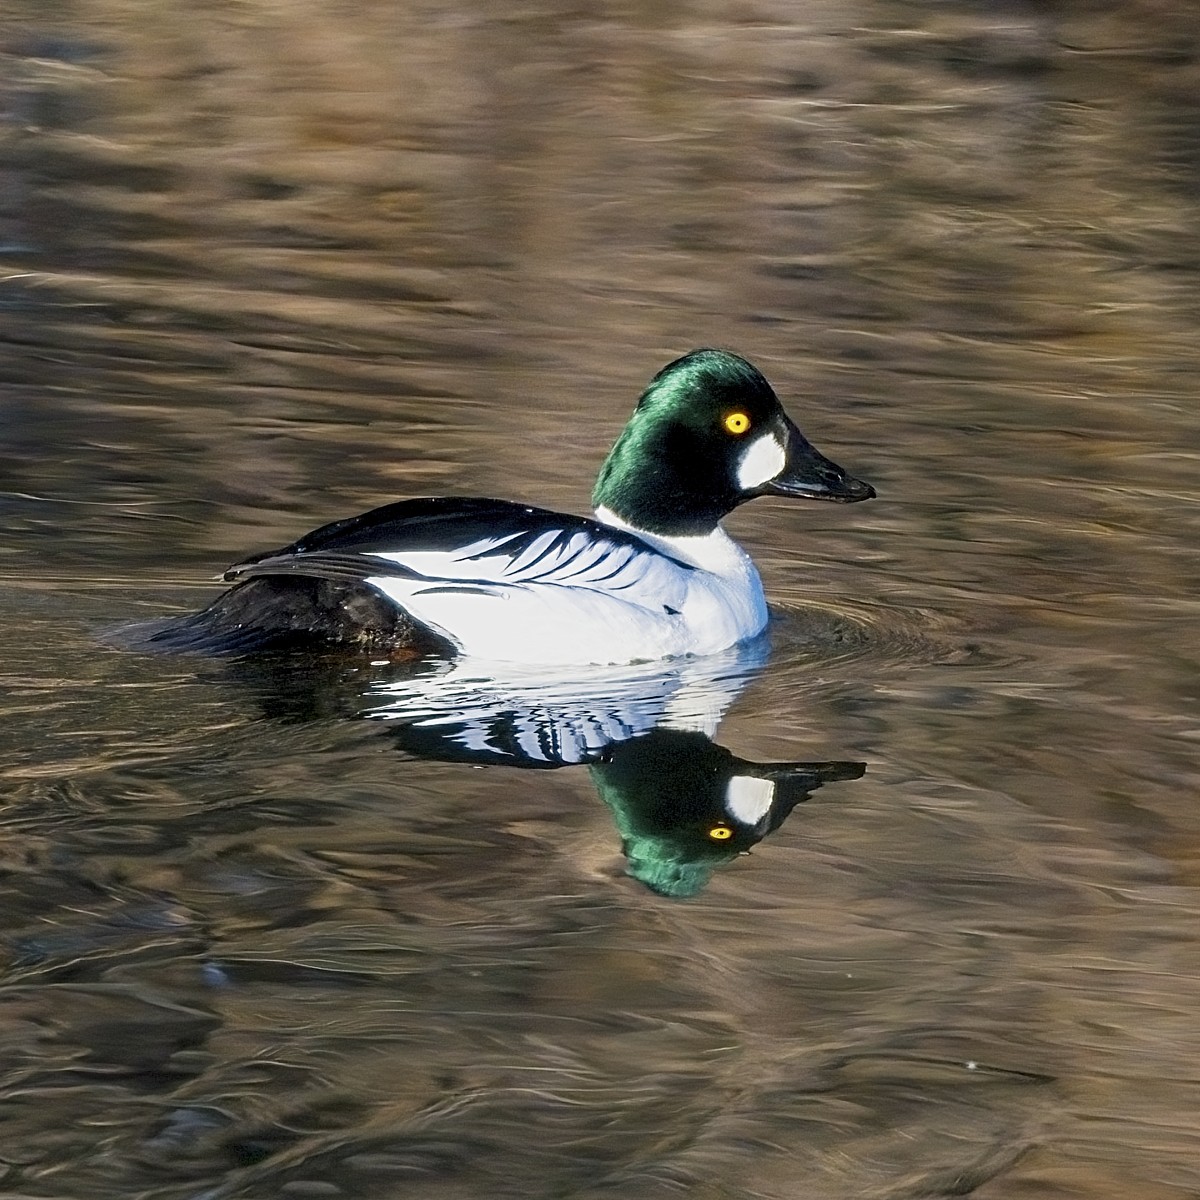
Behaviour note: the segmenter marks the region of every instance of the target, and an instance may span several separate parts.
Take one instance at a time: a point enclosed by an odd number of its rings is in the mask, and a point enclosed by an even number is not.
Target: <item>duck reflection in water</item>
[[[674,896],[692,896],[705,886],[714,868],[742,854],[778,828],[793,809],[824,783],[860,778],[866,764],[848,761],[757,763],[742,759],[712,741],[708,734],[660,727],[612,747],[603,759],[590,769],[599,794],[612,812],[621,836],[629,873],[658,893]]]
[[[714,868],[742,854],[781,826],[794,807],[825,783],[861,778],[866,764],[846,761],[758,763],[740,758],[711,740],[726,710],[764,665],[767,647],[761,639],[723,654],[637,668],[597,668],[565,678],[507,667],[495,674],[475,660],[431,663],[401,676],[376,677],[366,690],[343,696],[337,708],[350,704],[358,716],[383,723],[402,750],[416,757],[481,765],[499,765],[538,770],[586,766],[620,833],[629,873],[660,895],[693,896],[706,885]],[[295,717],[330,711],[329,694],[319,694],[318,675],[308,674],[308,687],[272,687],[274,715]]]

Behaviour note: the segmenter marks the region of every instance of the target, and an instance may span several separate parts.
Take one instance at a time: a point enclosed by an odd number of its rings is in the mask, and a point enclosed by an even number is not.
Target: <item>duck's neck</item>
[[[727,486],[714,480],[711,474],[679,466],[704,460],[684,446],[675,454],[646,453],[646,446],[639,444],[636,423],[628,428],[613,448],[601,469],[592,496],[594,509],[612,514],[613,521],[638,532],[664,537],[705,537],[718,529],[720,521],[737,503]]]
[[[672,535],[653,532],[642,528],[602,505],[595,509],[595,518],[604,524],[636,535],[657,550],[689,565],[727,577],[752,577],[757,581],[757,573],[745,552],[733,541],[718,523],[704,533]]]

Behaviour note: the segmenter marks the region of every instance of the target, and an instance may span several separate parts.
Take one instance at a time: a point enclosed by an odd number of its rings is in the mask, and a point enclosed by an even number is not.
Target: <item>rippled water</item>
[[[192,5],[0,3],[0,239],[2,816],[0,1151],[5,1196],[272,1200],[276,1197],[768,1197],[1193,1198],[1200,1193],[1200,816],[1196,815],[1200,245],[1200,62],[1193,10],[1178,3],[846,3],[581,7],[219,0]],[[758,361],[814,444],[878,488],[879,500],[850,508],[757,501],[729,522],[759,562],[775,611],[769,647],[725,668],[535,699],[357,663],[213,661],[130,651],[123,629],[204,603],[226,563],[387,499],[432,492],[494,494],[585,512],[593,474],[648,376],[678,352],[717,342]],[[772,763],[843,763],[840,779],[797,777],[791,810],[745,855],[709,856],[673,890],[638,864],[638,845],[668,857],[713,820],[686,774],[700,763],[716,777]],[[465,725],[427,725],[430,686],[515,753],[569,744],[579,765],[458,762]],[[654,731],[672,702],[687,711],[698,741],[628,741],[594,756],[590,720]]]

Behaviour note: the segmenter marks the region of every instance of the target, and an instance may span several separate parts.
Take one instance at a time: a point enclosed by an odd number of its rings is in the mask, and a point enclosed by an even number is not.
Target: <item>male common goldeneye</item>
[[[766,494],[849,503],[874,497],[874,490],[818,453],[789,419],[767,380],[750,362],[726,350],[698,349],[672,362],[653,377],[600,471],[593,495],[594,520],[495,499],[444,497],[400,501],[321,527],[288,546],[238,562],[224,573],[234,585],[200,613],[171,622],[151,639],[171,646],[241,650],[315,639],[385,654],[464,654],[492,661],[566,665],[624,663],[715,652],[760,634],[768,619],[760,578],[748,555],[721,529],[720,520],[742,502]]]

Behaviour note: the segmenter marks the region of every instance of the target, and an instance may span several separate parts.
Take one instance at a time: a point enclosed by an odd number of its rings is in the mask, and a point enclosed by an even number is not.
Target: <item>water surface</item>
[[[0,637],[3,863],[0,1097],[6,1195],[181,1200],[294,1197],[770,1197],[1193,1198],[1200,1190],[1200,818],[1196,815],[1200,107],[1195,18],[1186,4],[861,3],[573,7],[537,0],[504,14],[446,3],[37,3],[1,2]],[[384,684],[363,664],[249,665],[129,652],[112,630],[203,604],[226,563],[377,503],[430,492],[496,495],[585,512],[593,474],[646,379],[670,358],[700,344],[731,345],[759,363],[815,445],[878,488],[879,500],[850,508],[758,500],[729,521],[759,563],[775,610],[768,655],[706,710],[713,743],[743,762],[864,762],[866,775],[823,785],[745,855],[716,866],[691,897],[660,895],[629,874],[618,820],[588,764],[537,770],[419,757],[363,709]]]

